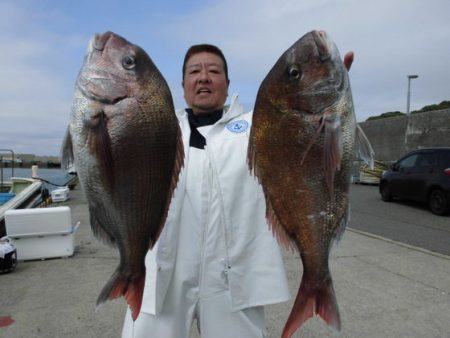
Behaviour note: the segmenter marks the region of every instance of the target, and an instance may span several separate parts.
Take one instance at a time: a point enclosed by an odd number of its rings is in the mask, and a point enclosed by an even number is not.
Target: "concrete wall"
[[[430,147],[450,147],[450,109],[441,110],[410,115],[409,124],[406,116],[388,118],[358,123],[370,141],[375,152],[375,159],[383,161],[393,161],[397,159],[408,151],[419,148]]]

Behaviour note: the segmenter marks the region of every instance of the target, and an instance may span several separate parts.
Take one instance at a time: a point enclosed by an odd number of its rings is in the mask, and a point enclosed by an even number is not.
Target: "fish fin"
[[[293,307],[283,330],[282,338],[289,338],[309,319],[316,315],[322,318],[331,329],[338,333],[341,329],[341,323],[339,311],[332,283],[331,276],[325,280],[317,287],[311,288],[310,285],[315,285],[315,283],[308,281],[308,277],[304,273],[299,291],[298,292]]]
[[[110,231],[108,227],[104,227],[99,220],[99,213],[104,212],[103,208],[93,204],[94,203],[89,203],[89,208],[90,220],[91,228],[95,237],[97,238],[103,243],[113,247],[117,247],[116,239]],[[106,218],[105,216],[101,218]]]
[[[254,131],[252,126],[250,131],[249,142],[248,141],[247,154],[247,162],[249,170],[251,175],[257,176],[256,173],[255,153],[255,152]]]
[[[178,125],[177,130],[177,141],[173,172],[170,186],[164,211],[163,212],[159,226],[157,230],[150,240],[149,249],[152,249],[159,237],[165,224],[172,198],[178,183],[179,177],[181,170],[184,165],[184,157],[185,157],[183,144],[181,130]]]
[[[140,312],[142,301],[145,282],[145,272],[137,277],[133,279],[128,278],[124,275],[120,273],[119,269],[117,269],[100,293],[96,303],[97,307],[108,300],[111,300],[123,296],[126,300],[131,310],[133,320],[136,320]]]
[[[370,168],[372,170],[374,167],[374,160],[375,154],[370,142],[361,127],[357,124],[355,141],[357,156],[363,160]]]
[[[333,119],[324,118],[324,126],[325,130],[324,135],[324,170],[326,183],[330,194],[333,195],[334,191],[334,179],[336,171],[340,169],[342,156],[343,152],[343,138],[342,134],[341,121],[339,116],[337,116]]]
[[[114,187],[114,171],[113,158],[111,146],[111,142],[106,123],[106,115],[102,112],[97,115],[95,119],[85,120],[84,124],[88,131],[88,136],[87,140],[89,152],[95,156],[103,173],[102,180],[106,188],[110,192],[112,192]]]
[[[286,232],[284,228],[281,224],[276,214],[268,197],[269,194],[266,191],[264,185],[261,184],[261,181],[255,159],[255,153],[254,142],[252,142],[253,129],[250,134],[250,140],[248,145],[247,154],[247,161],[249,168],[251,174],[255,176],[260,184],[262,185],[264,193],[266,202],[266,218],[270,228],[279,245],[286,250],[295,252],[297,250],[297,246],[294,242],[289,236]]]
[[[315,143],[324,127],[325,123],[325,119],[322,118],[320,124],[307,147],[302,156],[302,158],[300,162],[300,165],[302,165],[309,151],[314,143]]]
[[[334,233],[332,239],[331,238],[330,249],[331,249],[339,243],[342,238],[345,231],[347,225],[350,219],[350,205],[348,205],[347,210],[343,216],[341,220],[341,222]]]
[[[286,232],[284,228],[281,224],[275,212],[269,199],[266,197],[266,218],[272,231],[272,232],[276,239],[279,245],[286,250],[294,252],[297,251],[297,246],[294,242],[289,236]]]
[[[61,164],[61,168],[67,170],[72,164],[73,166],[74,160],[73,145],[70,130],[70,126],[68,126],[62,143],[60,154]]]

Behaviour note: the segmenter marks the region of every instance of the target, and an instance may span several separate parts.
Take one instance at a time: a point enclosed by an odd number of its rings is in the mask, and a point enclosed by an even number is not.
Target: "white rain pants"
[[[193,321],[195,318],[202,338],[265,338],[264,306],[257,306],[233,312],[228,284],[227,269],[228,256],[225,229],[219,213],[213,211],[220,209],[220,198],[215,177],[204,150],[188,148],[189,153],[187,167],[186,193],[182,205],[182,212],[179,241],[174,271],[162,310],[157,316],[142,312],[134,323],[129,308],[126,315],[121,338],[189,338]]]
[[[179,299],[175,299],[175,294],[171,292],[168,295],[161,314],[157,316],[147,314],[141,312],[137,320],[133,323],[130,310],[128,309],[122,333],[122,338],[136,338],[140,337],[155,338],[189,338],[193,319],[196,318],[198,329],[202,338],[262,338],[266,337],[265,333],[264,318],[264,306],[250,308],[234,312],[231,311],[231,304],[228,292],[224,292],[198,301],[186,302],[181,306]]]

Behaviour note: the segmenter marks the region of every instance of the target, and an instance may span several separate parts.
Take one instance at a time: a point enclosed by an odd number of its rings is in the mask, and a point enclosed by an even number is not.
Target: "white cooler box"
[[[5,213],[5,223],[7,236],[12,244],[17,248],[17,260],[29,260],[72,256],[74,252],[74,236],[78,226],[72,227],[70,207],[65,206],[56,207],[29,209],[10,210]]]

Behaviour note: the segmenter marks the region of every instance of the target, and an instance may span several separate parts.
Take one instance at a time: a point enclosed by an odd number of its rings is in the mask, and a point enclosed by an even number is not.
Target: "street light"
[[[410,110],[410,85],[411,79],[415,79],[418,78],[418,75],[408,75],[408,84],[407,101],[407,109],[406,113],[408,117],[409,116]]]

